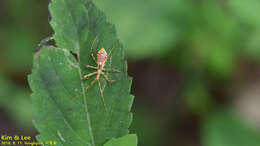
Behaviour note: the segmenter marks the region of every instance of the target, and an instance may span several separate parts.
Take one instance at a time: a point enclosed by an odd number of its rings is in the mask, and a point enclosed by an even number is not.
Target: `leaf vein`
[[[83,137],[82,139],[81,136],[72,128],[71,123],[70,125],[67,119],[65,115],[64,117],[64,114],[59,106],[56,104],[59,111],[62,115],[64,119],[64,121],[69,129],[78,136],[78,139],[86,143],[88,142],[84,141]],[[55,67],[54,68],[54,64],[51,58],[50,59],[51,65],[53,68],[55,73],[59,78],[59,80],[58,80],[61,84],[61,85],[65,91],[67,95],[68,94],[71,98],[73,97],[68,90],[64,85],[63,81],[61,80],[57,71]],[[51,99],[55,102],[54,98],[51,96]]]

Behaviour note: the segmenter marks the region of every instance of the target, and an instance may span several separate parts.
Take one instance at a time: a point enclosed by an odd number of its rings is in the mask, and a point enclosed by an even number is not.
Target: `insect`
[[[93,44],[94,44],[96,39],[95,39],[92,44],[90,51],[90,54],[93,60],[97,65],[96,67],[87,64],[86,67],[86,68],[95,69],[96,71],[85,75],[81,78],[86,79],[91,76],[96,75],[96,78],[86,87],[86,91],[97,82],[99,87],[101,97],[106,111],[108,112],[107,106],[104,98],[103,93],[100,82],[100,77],[103,76],[106,80],[106,81],[110,82],[114,82],[116,80],[110,80],[109,77],[102,71],[107,71],[120,72],[118,73],[122,72],[114,68],[104,68],[107,62],[111,56],[110,56],[114,48],[114,46],[110,51],[108,55],[104,48],[102,48],[98,51],[96,55],[97,59],[97,60],[95,59],[92,48],[93,48]]]

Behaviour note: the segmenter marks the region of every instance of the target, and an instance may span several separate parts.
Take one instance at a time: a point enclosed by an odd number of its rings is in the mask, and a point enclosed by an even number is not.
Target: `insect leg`
[[[94,62],[97,64],[97,62],[94,56],[93,51],[93,47],[97,38],[97,36],[96,36],[91,46],[90,50],[90,54]]]
[[[96,79],[95,79],[86,87],[86,92],[91,86],[95,85],[93,84],[98,80]]]
[[[102,70],[107,71],[112,71],[120,73],[122,72],[114,68],[105,68]]]
[[[83,76],[83,79],[85,79],[96,74],[97,74],[97,72],[94,72],[87,74]]]
[[[87,64],[86,66],[85,64],[86,68],[99,69],[97,67],[93,66]]]
[[[115,47],[113,45],[113,47],[110,51],[108,55],[108,59],[106,60],[109,60],[113,51]]]
[[[108,82],[114,82],[116,80],[110,80],[106,74],[102,72],[101,73],[105,78]]]
[[[100,82],[98,81],[100,80],[97,80],[99,87],[102,100],[103,103],[105,108],[106,112],[109,113],[107,107],[106,102],[105,104],[105,100],[103,94],[103,93]]]

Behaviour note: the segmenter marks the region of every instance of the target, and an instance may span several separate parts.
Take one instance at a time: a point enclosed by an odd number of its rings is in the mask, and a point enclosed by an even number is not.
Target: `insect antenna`
[[[93,47],[98,37],[99,36],[96,36],[92,43],[90,50],[90,54],[94,62],[97,64],[97,61],[94,56],[93,51]]]
[[[103,94],[103,93],[100,82],[101,81],[97,80],[99,87],[102,100],[103,103],[105,108],[106,112],[109,113],[108,110],[107,106],[105,102],[105,100]]]

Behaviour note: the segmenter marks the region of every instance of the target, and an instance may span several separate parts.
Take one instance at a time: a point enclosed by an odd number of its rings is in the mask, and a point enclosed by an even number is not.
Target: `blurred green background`
[[[107,13],[109,21],[115,24],[120,38],[127,48],[129,75],[133,77],[132,93],[136,96],[133,107],[134,119],[130,129],[131,133],[137,133],[140,146],[260,146],[260,16],[260,0],[254,0],[152,0],[94,0],[98,7]],[[37,132],[32,124],[32,118],[30,97],[30,91],[27,81],[27,75],[31,72],[33,54],[41,40],[53,34],[49,24],[48,0],[0,0],[0,120],[0,134],[19,134],[35,136]]]

